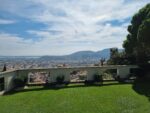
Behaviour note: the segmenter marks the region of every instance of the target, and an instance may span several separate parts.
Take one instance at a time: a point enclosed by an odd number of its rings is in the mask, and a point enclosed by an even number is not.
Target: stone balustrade
[[[23,78],[28,77],[28,75],[31,71],[32,73],[37,72],[45,72],[50,74],[50,76],[48,76],[48,82],[51,83],[56,82],[56,80],[57,76],[64,75],[65,81],[70,81],[70,76],[71,72],[80,70],[84,70],[88,72],[87,73],[86,80],[91,80],[93,79],[93,75],[96,73],[98,73],[102,74],[105,70],[110,69],[117,69],[117,75],[121,78],[126,78],[130,73],[130,69],[137,68],[139,67],[135,65],[108,65],[110,66],[105,66],[99,67],[101,66],[85,67],[64,67],[54,68],[38,69],[23,69],[10,71],[2,72],[0,74],[0,79],[4,79],[4,86],[3,90],[0,91],[0,93],[8,92],[9,91],[14,88],[14,84],[13,82],[14,78],[19,77]],[[2,84],[1,82],[0,84]]]

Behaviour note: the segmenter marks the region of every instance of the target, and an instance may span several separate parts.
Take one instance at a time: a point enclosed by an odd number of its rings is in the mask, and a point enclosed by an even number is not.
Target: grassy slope
[[[53,89],[31,89],[31,91],[17,92],[10,95],[4,96],[0,96],[0,113],[150,113],[150,103],[149,99],[145,96],[137,93],[132,89],[132,85],[130,84],[122,84],[118,85],[101,86],[79,87],[73,87],[58,89],[59,90]]]

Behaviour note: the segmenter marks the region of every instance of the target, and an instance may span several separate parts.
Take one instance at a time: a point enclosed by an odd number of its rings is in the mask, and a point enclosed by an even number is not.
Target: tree
[[[5,64],[2,71],[3,71],[3,72],[7,70],[6,65],[7,64]]]
[[[134,58],[130,56],[130,57],[126,55],[125,51],[120,51],[119,53],[118,48],[111,48],[110,51],[110,58],[107,63],[113,65],[124,65],[135,64],[135,59]]]
[[[120,53],[118,52],[118,48],[110,48],[110,58],[107,63],[113,65],[120,65],[119,60],[120,62]]]
[[[108,60],[108,64],[115,65],[119,64],[118,63],[117,64],[119,55],[118,48],[110,48],[110,59]]]
[[[100,61],[101,66],[103,66],[105,61],[105,58],[101,58]]]
[[[131,21],[131,25],[128,26],[128,30],[129,34],[128,34],[126,39],[123,44],[124,49],[125,47],[125,52],[128,57],[132,57],[132,59],[136,58],[136,63],[139,64],[147,64],[150,59],[150,4],[147,4],[144,8],[140,9],[139,12],[134,15]]]
[[[113,58],[117,56],[118,54],[118,48],[110,48],[110,57]]]

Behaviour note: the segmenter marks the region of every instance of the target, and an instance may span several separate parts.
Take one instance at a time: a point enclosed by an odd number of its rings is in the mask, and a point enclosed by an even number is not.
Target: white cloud
[[[17,22],[13,20],[0,19],[0,24],[12,24]]]
[[[122,43],[125,38],[127,34],[127,27],[129,23],[124,20],[131,18],[134,13],[135,13],[149,1],[145,0],[140,1],[136,0],[125,2],[125,0],[107,0],[103,1],[99,0],[61,0],[63,1],[57,0],[27,0],[21,1],[15,0],[9,1],[11,0],[6,0],[4,1],[0,0],[2,4],[0,6],[0,10],[6,11],[24,18],[34,21],[38,22],[43,23],[48,27],[41,30],[30,29],[26,32],[33,35],[41,39],[35,42],[31,40],[24,40],[23,38],[11,35],[5,34],[7,37],[5,41],[1,38],[4,34],[0,33],[0,43],[1,41],[5,42],[0,50],[4,50],[1,52],[9,54],[9,50],[6,50],[8,42],[6,40],[9,38],[16,40],[11,42],[14,44],[12,45],[14,49],[13,48],[12,54],[25,55],[32,55],[57,54],[61,55],[62,54],[67,54],[71,53],[75,51],[84,50],[99,50],[105,48],[113,47],[117,47],[122,48]],[[119,26],[115,26],[110,22],[115,20],[121,23]],[[17,41],[24,42],[26,43],[17,43]]]

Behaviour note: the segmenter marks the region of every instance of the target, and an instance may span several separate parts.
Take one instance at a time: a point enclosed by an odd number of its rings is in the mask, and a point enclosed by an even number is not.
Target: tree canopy
[[[123,51],[119,51],[118,48],[110,48],[110,58],[107,62],[107,64],[114,65],[124,65],[135,64],[135,59],[132,58],[132,57],[125,55],[127,54]]]
[[[129,34],[127,35],[126,39],[123,44],[123,46],[125,49],[126,54],[131,57],[131,56],[135,58],[136,58],[137,62],[138,63],[142,64],[143,63],[148,63],[148,62],[150,59],[150,4],[147,4],[146,6],[139,10],[139,12],[134,15],[131,21],[131,25],[128,26],[128,30]]]

